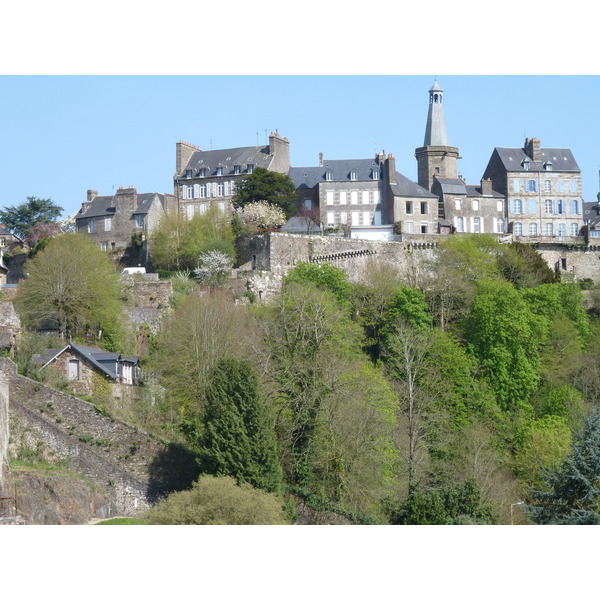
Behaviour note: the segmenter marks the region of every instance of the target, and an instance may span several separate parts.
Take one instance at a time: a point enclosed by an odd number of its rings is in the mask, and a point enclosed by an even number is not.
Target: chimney
[[[536,161],[541,161],[541,143],[539,139],[533,138],[526,138],[525,142],[525,146],[523,149],[525,153],[531,160]]]
[[[176,145],[176,176],[181,174],[185,167],[186,167],[194,152],[201,149],[187,142],[180,140]]]
[[[484,196],[491,196],[492,194],[492,182],[490,178],[486,179],[481,179],[481,194]]]
[[[323,165],[323,152],[319,153],[319,167],[322,167]]]
[[[132,213],[137,207],[137,191],[134,187],[124,188],[121,185],[114,196],[115,205],[119,213],[123,214]]]
[[[388,184],[396,184],[396,176],[395,157],[390,153],[387,157],[386,162],[387,168]]]
[[[98,192],[95,190],[87,190],[87,202],[91,202],[98,196]]]
[[[274,171],[287,174],[290,168],[290,153],[289,140],[280,136],[277,129],[275,133],[271,133],[269,137],[269,153],[273,156],[273,160],[270,169]]]

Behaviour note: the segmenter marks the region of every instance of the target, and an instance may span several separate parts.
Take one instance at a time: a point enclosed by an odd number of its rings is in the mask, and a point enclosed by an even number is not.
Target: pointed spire
[[[443,97],[443,90],[437,81],[437,76],[433,85],[429,92],[429,108],[424,141],[424,146],[449,146],[448,138],[443,111],[443,107],[442,103]]]

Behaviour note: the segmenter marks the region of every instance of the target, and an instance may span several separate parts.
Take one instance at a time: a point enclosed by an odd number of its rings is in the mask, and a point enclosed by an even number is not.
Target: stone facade
[[[230,212],[232,208],[232,200],[235,194],[236,181],[245,175],[250,174],[257,167],[281,173],[288,173],[290,166],[290,158],[289,141],[279,135],[277,131],[269,136],[269,145],[204,151],[197,147],[182,141],[178,142],[176,150],[176,171],[174,177],[174,192],[177,204],[177,208],[181,215],[190,219],[199,214],[204,214],[210,205],[215,205],[223,212]]]
[[[535,138],[527,138],[523,148],[495,148],[482,177],[492,179],[493,188],[507,197],[507,207],[508,229],[518,241],[529,242],[583,242],[583,207],[580,169],[569,149],[542,148],[539,140]]]
[[[102,250],[116,252],[127,258],[127,254],[132,254],[140,248],[157,227],[161,217],[167,211],[175,208],[175,198],[172,194],[144,193],[138,194],[136,188],[120,188],[114,196],[99,196],[95,190],[88,190],[86,202],[82,203],[82,207],[76,216],[76,226],[77,232],[86,233],[95,241]]]
[[[9,391],[7,379],[0,373],[0,517],[6,516],[9,506],[6,501],[1,499],[9,496],[10,485],[9,484],[9,468],[8,455],[9,433]]]

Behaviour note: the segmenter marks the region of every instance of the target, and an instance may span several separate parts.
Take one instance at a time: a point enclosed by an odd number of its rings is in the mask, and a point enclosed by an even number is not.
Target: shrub
[[[173,493],[149,510],[143,517],[149,524],[164,525],[270,525],[279,525],[286,524],[282,503],[277,496],[254,488],[248,484],[239,484],[231,477],[217,477],[206,475],[200,477],[189,490]]]

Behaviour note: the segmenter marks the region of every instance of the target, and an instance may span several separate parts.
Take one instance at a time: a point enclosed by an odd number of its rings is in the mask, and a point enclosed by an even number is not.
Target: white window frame
[[[105,232],[112,231],[112,217],[108,216],[104,218],[104,228]]]

